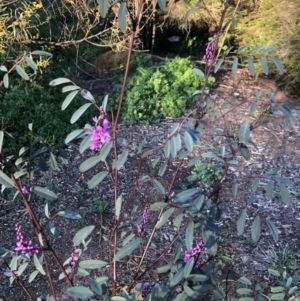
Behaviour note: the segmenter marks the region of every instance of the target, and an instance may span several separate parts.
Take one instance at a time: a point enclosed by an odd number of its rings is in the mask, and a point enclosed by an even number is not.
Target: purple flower
[[[21,189],[23,194],[28,194],[32,192],[33,190],[33,189],[31,186],[28,191],[27,187],[23,186],[25,187],[21,187],[23,188]]]
[[[76,252],[75,253],[76,248],[75,244],[72,249],[71,258],[69,262],[69,266],[72,268],[75,268],[73,267],[77,264],[76,263],[79,259],[79,258]]]
[[[216,49],[218,40],[221,33],[217,33],[219,34],[215,34],[213,38],[208,44],[206,48],[206,52],[203,58],[206,61],[207,65],[207,66],[211,66],[213,61],[213,56],[215,49]]]
[[[142,285],[141,290],[143,293],[147,293],[152,290],[152,289],[157,287],[160,282],[160,281],[158,278],[156,281],[150,282],[144,282]]]
[[[191,251],[185,251],[181,250],[184,252],[184,261],[185,263],[189,261],[190,258],[199,254],[201,254],[202,251],[204,247],[204,242],[201,240],[198,245],[196,245],[193,249],[192,247]],[[196,265],[197,268],[200,264],[200,262],[197,262]]]
[[[95,117],[92,118],[92,119],[95,123],[99,123],[98,122],[100,118],[100,117],[95,116]]]
[[[137,225],[139,235],[143,235],[146,230],[147,225],[146,225],[149,214],[150,207],[149,202],[145,207],[143,213],[141,225]]]
[[[20,251],[24,254],[26,254],[30,257],[31,256],[35,253],[37,253],[39,252],[38,248],[33,246],[32,241],[33,240],[27,240],[29,241],[24,240],[24,238],[21,231],[21,226],[18,224],[17,223],[15,230],[16,228],[17,239],[15,251]]]
[[[107,119],[104,119],[103,122],[103,126],[98,126],[92,127],[91,140],[92,142],[90,148],[92,150],[101,149],[103,145],[110,137],[110,135],[108,131],[107,130],[109,123]],[[93,119],[94,120],[95,116]]]

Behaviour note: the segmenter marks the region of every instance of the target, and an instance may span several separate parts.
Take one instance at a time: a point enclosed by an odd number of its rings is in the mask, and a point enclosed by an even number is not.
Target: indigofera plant
[[[253,196],[246,200],[237,199],[239,184],[245,182],[251,183],[252,193],[259,193],[258,186],[263,185],[266,191],[264,198],[271,199],[275,193],[280,195],[284,204],[288,205],[291,201],[288,187],[294,183],[285,177],[271,172],[260,176],[240,178],[233,182],[226,182],[226,176],[231,168],[240,163],[236,158],[240,155],[246,160],[250,159],[251,132],[265,123],[274,124],[274,131],[280,127],[285,128],[295,124],[295,118],[286,105],[266,111],[257,109],[257,103],[250,104],[249,114],[253,121],[242,120],[236,127],[228,127],[227,116],[233,113],[237,106],[220,106],[217,98],[207,93],[208,80],[214,65],[215,49],[203,72],[199,69],[192,70],[203,83],[195,111],[181,122],[173,122],[164,141],[154,146],[143,143],[132,145],[123,137],[118,137],[117,127],[123,102],[136,28],[140,15],[132,16],[132,32],[127,66],[117,112],[110,120],[107,110],[108,96],[105,96],[100,106],[89,91],[78,86],[68,78],[58,78],[50,82],[51,87],[63,85],[62,92],[69,92],[62,104],[62,110],[66,109],[78,94],[86,101],[71,116],[70,123],[75,123],[89,107],[93,106],[97,112],[93,119],[94,125],[86,124],[84,128],[73,131],[66,137],[65,144],[79,140],[79,153],[91,148],[95,155],[85,160],[78,168],[83,173],[96,167],[102,169],[87,182],[90,190],[107,180],[114,192],[113,201],[109,200],[113,209],[113,224],[108,241],[111,250],[108,260],[101,260],[101,254],[94,254],[93,258],[83,260],[82,254],[87,251],[95,225],[90,225],[78,230],[73,239],[71,256],[62,263],[39,221],[42,216],[48,221],[48,227],[54,238],[61,236],[55,219],[62,217],[75,220],[83,218],[78,213],[67,209],[54,213],[50,202],[57,199],[57,195],[46,188],[33,185],[32,176],[37,167],[44,171],[49,163],[52,169],[57,169],[59,162],[53,152],[46,156],[48,150],[42,148],[32,152],[36,142],[31,140],[29,146],[20,150],[19,157],[15,162],[8,161],[2,150],[4,133],[0,130],[0,182],[2,190],[13,189],[21,196],[34,228],[39,247],[34,247],[31,241],[25,245],[19,230],[18,249],[34,253],[31,259],[5,249],[0,249],[1,259],[9,274],[12,283],[15,279],[31,300],[37,300],[28,290],[21,276],[29,266],[34,268],[29,277],[29,283],[39,274],[46,275],[51,287],[51,295],[45,300],[57,300],[49,262],[50,254],[61,271],[59,278],[65,279],[70,287],[67,291],[68,295],[79,300],[83,299],[98,300],[103,297],[116,301],[125,300],[233,300],[237,295],[240,301],[261,300],[265,294],[269,294],[271,300],[278,300],[287,294],[295,299],[297,290],[292,285],[292,280],[283,275],[287,282],[285,287],[272,287],[268,292],[257,290],[251,280],[244,275],[238,275],[232,268],[235,258],[227,254],[234,249],[229,245],[221,249],[222,243],[218,241],[223,201],[221,192],[231,190],[232,200],[241,210],[237,219],[237,235],[244,234],[248,215],[254,215],[250,231],[253,242],[257,243],[261,237],[262,221],[269,229],[276,243],[279,238],[279,232],[274,222],[263,216],[263,208],[256,209],[250,205],[257,199]],[[123,197],[119,181],[120,171],[127,163],[130,154],[137,158],[134,182],[129,196]],[[163,245],[163,249],[153,257],[147,257],[154,243],[154,237],[167,227],[168,220],[173,220],[174,230],[172,239]],[[138,261],[125,286],[121,288],[118,275],[120,263],[135,254]],[[153,202],[144,204],[136,197],[140,187],[154,188]],[[196,165],[196,180],[189,176],[176,185],[181,169]],[[29,198],[34,195],[45,199],[44,213],[34,211]],[[201,156],[209,162],[199,171],[198,159],[192,151],[202,146]],[[74,278],[80,276],[90,277],[88,286],[74,286]],[[127,12],[126,3],[122,3],[120,26],[125,31],[124,22]],[[97,272],[105,267],[109,269],[109,275],[98,277]],[[226,0],[220,24],[222,29],[228,5]],[[207,144],[200,143],[204,134],[214,138]],[[201,124],[205,118],[210,124],[210,128],[202,128]],[[67,163],[63,151],[59,151],[62,163]],[[143,168],[147,164],[152,167],[146,175]],[[104,294],[103,283],[109,283],[109,289]],[[169,168],[173,170],[170,178],[165,177]],[[154,270],[159,276],[149,280]],[[139,204],[142,215],[136,219]],[[89,276],[89,270],[94,270],[97,276]],[[163,9],[167,3],[160,0],[159,4]],[[199,185],[199,180],[204,180],[204,190]],[[223,128],[215,124],[223,120]],[[281,278],[280,273],[268,271]],[[140,1],[138,12],[144,1]],[[276,114],[279,108],[282,114]],[[39,250],[40,257],[35,253]]]

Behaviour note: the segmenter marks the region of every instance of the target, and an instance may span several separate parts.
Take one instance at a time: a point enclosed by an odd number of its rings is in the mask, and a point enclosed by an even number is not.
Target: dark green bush
[[[6,155],[16,154],[21,147],[28,145],[30,133],[28,129],[28,124],[33,122],[33,132],[43,138],[40,143],[47,146],[55,146],[63,143],[66,136],[69,132],[81,126],[80,124],[70,125],[70,117],[75,110],[82,104],[76,101],[65,111],[61,111],[61,104],[63,100],[61,94],[61,90],[55,89],[48,87],[43,87],[36,83],[27,83],[23,80],[19,80],[10,88],[6,90],[3,86],[0,90],[0,110],[1,126],[6,132],[12,136],[6,135],[4,142],[4,151]],[[86,121],[88,117],[80,120]]]
[[[122,119],[125,123],[130,124],[137,122],[148,124],[159,121],[160,119],[168,117],[177,117],[184,113],[193,103],[192,93],[196,90],[200,90],[205,79],[194,74],[192,70],[193,64],[189,58],[176,58],[162,66],[142,67],[137,68],[134,76],[129,79],[129,80],[122,110]],[[209,87],[212,87],[215,78],[210,77],[209,82]],[[113,96],[114,104],[115,101]]]

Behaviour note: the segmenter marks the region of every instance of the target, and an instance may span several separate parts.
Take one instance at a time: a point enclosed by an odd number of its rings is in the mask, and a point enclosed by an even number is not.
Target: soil
[[[296,274],[300,257],[299,247],[300,243],[300,208],[297,197],[300,190],[299,161],[299,125],[284,131],[280,128],[275,130],[277,137],[273,134],[272,124],[265,124],[251,132],[251,138],[257,147],[251,147],[251,159],[247,161],[238,156],[239,166],[231,169],[224,185],[229,187],[222,192],[223,206],[223,218],[219,226],[221,230],[218,234],[218,241],[224,246],[221,252],[233,258],[236,272],[246,276],[256,282],[265,282],[273,285],[273,279],[267,271],[274,264],[278,264],[278,253],[289,250],[294,257],[295,261],[293,266],[288,266],[289,270]],[[102,183],[92,190],[87,189],[87,181],[94,175],[102,170],[104,165],[100,164],[90,171],[83,173],[79,172],[79,164],[96,153],[89,150],[80,155],[77,144],[72,144],[65,149],[69,159],[67,165],[60,163],[58,170],[36,175],[34,179],[35,185],[45,187],[53,191],[58,195],[58,199],[49,203],[51,220],[60,232],[60,237],[56,238],[49,232],[48,221],[44,214],[44,201],[37,198],[30,201],[59,258],[63,262],[70,256],[72,249],[72,240],[77,231],[88,225],[95,225],[92,241],[82,256],[81,261],[90,258],[108,261],[110,252],[108,243],[113,225],[113,205],[114,191],[108,176]],[[273,81],[263,77],[253,79],[245,70],[239,70],[235,78],[225,71],[218,76],[216,86],[210,95],[216,95],[216,102],[221,106],[227,103],[236,108],[228,115],[227,126],[231,127],[252,120],[247,116],[250,104],[254,101],[257,91],[263,91],[258,101],[258,107],[265,107],[270,103],[266,95],[270,92],[276,92],[272,101],[276,110],[280,104],[287,104],[295,114],[300,114],[300,102],[277,88]],[[231,184],[240,178],[260,176],[271,170],[294,181],[294,186],[290,188],[291,203],[288,207],[281,200],[276,191],[272,200],[266,200],[263,187],[259,188],[258,196],[248,213],[245,234],[237,236],[236,221],[239,213],[248,198],[253,195],[251,191],[251,181],[241,184],[235,197],[231,193]],[[11,250],[15,249],[15,224],[20,223],[26,240],[34,236],[33,228],[21,201],[12,201],[12,196],[1,197],[0,210],[0,246]],[[126,138],[130,145],[143,141],[144,145],[159,146],[165,140],[173,123],[183,121],[190,112],[180,118],[163,120],[158,124],[148,126],[142,125],[127,126],[120,124],[118,128],[118,137]],[[120,231],[125,237],[130,230],[137,234],[136,225],[140,218],[146,204],[164,201],[150,181],[140,186],[130,208],[127,225],[123,225]],[[153,237],[153,242],[145,259],[146,265],[158,257],[165,248],[175,237],[176,231],[172,216],[166,225],[157,231]],[[265,222],[262,223],[262,238],[255,244],[251,241],[250,226],[260,206],[265,206],[266,212],[260,216],[273,220],[279,230],[279,242],[275,243]],[[136,157],[130,157],[119,173],[119,190],[126,205],[135,182],[137,161]],[[142,253],[138,249],[132,255],[121,260],[118,265],[118,281],[121,287],[130,284],[135,273]],[[29,300],[15,282],[10,286],[6,268],[2,266],[0,281],[0,301],[18,301]],[[29,274],[34,270],[31,265],[21,278],[35,298],[52,294],[46,277],[39,274],[32,283],[28,283]],[[59,271],[51,259],[49,261],[52,268],[54,283],[57,293],[57,300],[73,300],[66,293],[67,285],[64,280],[58,280]],[[91,279],[109,274],[109,268],[105,267],[91,271],[88,277],[76,276],[73,284],[88,286]],[[179,162],[173,159],[162,179],[158,177],[167,191]],[[146,160],[141,174],[157,177],[159,163],[154,169],[152,163],[154,159],[151,155],[150,160]],[[83,218],[76,220],[55,216],[55,213],[66,209],[78,212]],[[103,94],[103,90],[107,92],[107,82],[85,83],[87,88],[92,88],[92,93]],[[220,126],[225,126],[218,115],[219,121],[212,123],[205,117],[201,125],[206,132]],[[174,184],[180,184],[190,172],[185,160],[183,167]],[[101,201],[107,201],[108,207],[104,213],[95,212],[94,204]],[[146,237],[150,236],[152,227],[156,222],[156,212],[151,212]],[[194,150],[194,156],[201,154],[209,136],[204,135],[201,139],[202,144]],[[143,281],[151,281],[158,277],[155,271],[145,275]],[[169,252],[159,265],[165,265],[171,256]],[[282,263],[282,268],[291,264],[291,260]],[[195,242],[200,239],[200,233],[195,233]],[[247,264],[243,263],[244,256],[248,256]],[[121,247],[122,239],[116,243]],[[109,292],[109,286],[105,289]],[[204,251],[202,257],[206,256]]]

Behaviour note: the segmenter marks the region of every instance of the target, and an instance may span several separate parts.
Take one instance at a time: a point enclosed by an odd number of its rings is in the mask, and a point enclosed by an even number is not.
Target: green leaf
[[[271,220],[267,219],[266,220],[267,224],[269,228],[275,242],[277,243],[278,241],[278,230],[274,223]]]
[[[288,190],[284,184],[280,183],[279,185],[279,189],[282,200],[286,205],[289,205],[291,201],[290,199],[290,195]]]
[[[27,267],[29,263],[30,262],[26,262],[21,265],[16,273],[18,276],[21,276],[23,272],[24,272]]]
[[[192,248],[193,244],[194,232],[194,225],[193,221],[191,222],[190,223],[186,229],[186,237],[185,235],[186,241],[185,240],[186,245],[186,248],[188,252],[190,252]]]
[[[237,195],[238,188],[238,184],[234,184],[232,187],[232,191],[233,197],[236,197]]]
[[[172,265],[171,264],[167,264],[167,265],[160,267],[157,268],[157,273],[165,273],[171,269]]]
[[[162,164],[159,170],[158,174],[159,176],[163,176],[166,170],[167,166],[167,164],[165,163],[163,164]]]
[[[173,136],[170,142],[170,149],[172,157],[175,159],[177,155],[176,139],[175,135],[174,138]]]
[[[17,65],[16,68],[17,73],[25,80],[29,80],[30,79],[28,75],[23,68],[19,65]]]
[[[249,47],[248,43],[247,45],[244,45],[239,48],[237,52],[237,54],[240,54],[247,50]]]
[[[101,172],[100,172],[93,176],[91,180],[88,181],[88,187],[89,189],[93,189],[95,187],[101,182],[104,180],[108,173],[108,171],[103,171]]]
[[[25,60],[29,67],[30,66],[34,71],[38,70],[38,66],[36,64],[30,57],[26,56]]]
[[[0,131],[0,154],[2,151],[2,149],[4,137],[4,132],[2,131]]]
[[[60,233],[53,223],[54,222],[49,221],[48,225],[51,233],[57,238],[58,238],[62,235]]]
[[[285,72],[282,64],[281,61],[276,58],[277,57],[270,56],[270,58],[273,62],[278,70],[280,74],[281,75],[285,73],[283,72]]]
[[[73,239],[73,243],[76,247],[77,246],[89,236],[94,229],[96,227],[92,225],[91,226],[87,226],[83,228],[77,232]]]
[[[128,299],[123,298],[125,297],[117,296],[113,296],[115,297],[111,297],[110,300],[111,301],[125,301]]]
[[[247,144],[249,142],[250,136],[250,127],[248,123],[244,123],[240,126],[239,135],[239,142],[245,144]]]
[[[284,287],[280,286],[276,286],[278,287],[271,287],[271,292],[274,293],[278,293],[283,291],[284,289]]]
[[[107,282],[107,280],[110,278],[106,276],[104,276],[102,277],[97,278],[94,280],[98,282],[97,283],[101,284]]]
[[[150,209],[150,211],[158,211],[164,208],[168,205],[166,202],[157,202],[153,204],[151,204]]]
[[[184,273],[184,268],[180,268],[177,273],[176,273],[171,281],[171,286],[175,286],[177,284],[183,279]]]
[[[91,280],[90,282],[90,286],[93,291],[98,295],[102,295],[102,288],[100,284],[95,280]]]
[[[82,105],[72,116],[70,122],[72,124],[74,124],[81,116],[92,104],[93,103],[89,103]]]
[[[126,33],[126,22],[127,6],[126,2],[122,2],[119,9],[118,16],[118,21],[121,32]]]
[[[265,190],[266,188],[265,197],[269,200],[271,200],[273,196],[273,191],[274,185],[272,181],[270,181],[269,183],[268,181],[268,185],[267,183]]]
[[[166,0],[157,0],[159,7],[162,11],[165,11],[166,9]]]
[[[129,153],[128,150],[124,150],[118,157],[116,168],[118,170],[120,170],[124,165],[127,159]]]
[[[45,56],[52,57],[52,54],[48,52],[44,51],[36,50],[37,51],[32,51],[31,54],[36,55]]]
[[[165,144],[164,147],[164,154],[166,158],[169,158],[170,154],[171,147],[171,143],[169,139]]]
[[[294,126],[296,122],[294,116],[292,114],[291,110],[285,105],[280,105],[279,108],[289,119],[292,125]]]
[[[75,97],[78,93],[77,89],[76,91],[73,91],[67,95],[65,99],[62,104],[61,110],[63,111],[64,110],[68,107],[71,102]]]
[[[155,229],[158,229],[162,227],[168,220],[169,218],[173,213],[175,209],[176,208],[170,208],[166,210],[162,215],[157,223],[155,227],[157,228]]]
[[[129,255],[137,248],[138,248],[142,241],[142,239],[140,238],[136,238],[138,239],[133,240],[118,251],[113,260],[114,261],[119,261],[123,258]]]
[[[175,214],[176,216],[173,224],[176,228],[177,226],[177,231],[178,231],[181,225],[183,217],[183,214],[179,211],[180,212],[179,214],[176,212],[178,215]]]
[[[254,298],[248,297],[241,297],[243,298],[239,298],[238,301],[255,301]]]
[[[198,192],[198,189],[196,188],[191,188],[193,189],[188,189],[179,193],[179,194],[175,196],[174,201],[176,203],[182,203],[189,199],[193,196]]]
[[[95,100],[93,96],[88,90],[84,89],[80,91],[81,96],[92,103],[95,103]]]
[[[270,269],[268,269],[268,272],[272,275],[278,277],[280,277],[280,273],[276,270]]]
[[[98,260],[84,260],[79,262],[79,266],[84,269],[98,269],[103,267],[107,265],[108,263],[106,261]]]
[[[241,145],[240,149],[241,153],[241,154],[245,160],[250,160],[250,153],[248,147],[245,145]]]
[[[155,179],[153,179],[152,182],[155,188],[160,194],[165,195],[165,189],[159,181]]]
[[[82,163],[81,164],[79,168],[79,171],[83,173],[84,172],[90,169],[100,162],[101,160],[100,156],[98,155],[96,156],[94,156],[89,158]]]
[[[170,136],[174,134],[179,128],[180,124],[178,123],[174,123],[171,129],[170,130],[169,136],[170,134]]]
[[[65,140],[65,144],[67,144],[71,142],[73,140],[79,138],[79,136],[80,136],[85,133],[85,130],[83,129],[79,129],[75,130],[68,134]]]
[[[224,58],[222,58],[218,60],[217,64],[216,64],[214,69],[214,73],[217,73],[219,69],[223,63],[224,62]]]
[[[37,269],[42,275],[46,275],[46,274],[36,254],[33,255],[33,260],[34,264]]]
[[[89,288],[81,286],[76,286],[67,289],[67,294],[72,297],[77,298],[88,298],[93,296],[94,294]]]
[[[58,215],[65,218],[70,219],[72,219],[77,220],[82,219],[81,215],[74,211],[70,210],[63,210],[65,211],[61,211],[56,214]]]
[[[98,1],[100,2],[100,13],[102,18],[105,18],[107,13],[108,9],[109,0],[102,0]]]
[[[102,148],[100,152],[99,157],[101,160],[102,161],[104,162],[106,159],[111,150],[113,145],[112,141],[108,141],[110,142],[105,143]]]
[[[188,151],[192,152],[193,148],[193,140],[190,134],[186,131],[184,133],[184,141],[186,146],[188,150]]]
[[[250,51],[249,55],[250,54],[253,54],[258,52],[266,48],[265,47],[264,45],[260,45],[255,47]]]
[[[250,281],[247,277],[243,276],[237,280],[239,282],[243,284],[250,285],[252,284],[251,279]]]
[[[3,78],[4,86],[6,88],[10,87],[9,86],[9,78],[8,73],[6,73]]]
[[[122,203],[123,199],[122,196],[120,196],[117,198],[115,211],[116,215],[116,220],[119,220],[120,213],[121,211]]]
[[[62,84],[71,82],[69,79],[65,78],[58,78],[54,80],[49,83],[50,86],[56,86]]]
[[[269,68],[268,63],[265,57],[262,56],[260,60],[261,60],[261,63],[263,71],[265,74],[266,75],[268,75],[269,71]]]
[[[255,76],[255,68],[254,64],[253,59],[252,57],[248,57],[248,67],[251,75],[254,76]]]
[[[256,216],[252,224],[251,229],[251,237],[254,243],[257,243],[260,237],[261,233],[261,228],[260,217],[258,216]]]
[[[32,272],[29,277],[28,282],[30,283],[35,279],[39,272],[40,271],[36,270]]]
[[[63,93],[72,91],[77,90],[78,90],[81,88],[76,85],[68,85],[70,86],[66,86],[62,88],[62,91]]]
[[[237,72],[238,64],[238,57],[235,57],[233,61],[232,70],[232,75],[235,76]]]
[[[53,170],[57,170],[58,168],[57,162],[55,157],[53,153],[51,151],[50,153],[50,161],[51,167]]]
[[[248,288],[240,288],[236,290],[237,293],[241,295],[246,295],[252,293],[252,290]]]
[[[0,67],[0,71],[6,72],[9,70],[7,70],[6,66],[2,65]]]
[[[192,70],[194,74],[200,76],[200,77],[204,77],[205,76],[203,72],[199,69],[197,68],[193,68]]]
[[[246,208],[243,208],[241,212],[239,218],[237,222],[237,227],[238,235],[242,235],[244,232],[245,225],[247,213]]]
[[[108,95],[106,95],[103,100],[102,104],[102,108],[105,113],[106,113],[106,109],[108,100]]]
[[[285,296],[285,294],[283,293],[279,293],[277,294],[271,295],[271,300],[283,300]]]
[[[91,137],[92,136],[88,135],[83,139],[82,140],[79,146],[79,151],[81,154],[90,147],[91,143]]]
[[[36,186],[35,188],[34,186],[33,192],[39,196],[47,200],[51,201],[57,199],[57,195],[53,192],[47,189],[42,187]]]
[[[188,280],[189,279],[193,281],[198,281],[203,282],[207,280],[208,278],[208,276],[207,275],[199,274],[191,274],[188,276]]]
[[[259,185],[260,180],[258,179],[254,179],[256,180],[253,180],[251,188],[253,192],[256,192]]]
[[[187,278],[190,274],[193,268],[195,258],[194,260],[194,257],[191,257],[188,261],[184,267],[184,278]]]
[[[188,19],[190,14],[198,10],[199,9],[198,5],[197,7],[194,7],[190,9],[187,11],[184,19],[185,28],[187,31],[188,27]]]

